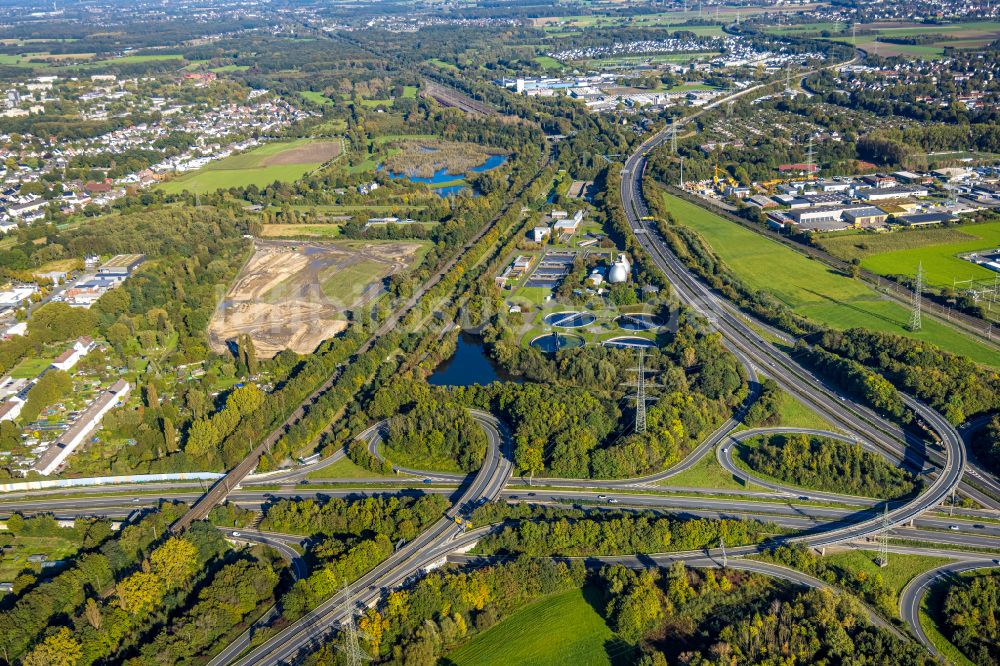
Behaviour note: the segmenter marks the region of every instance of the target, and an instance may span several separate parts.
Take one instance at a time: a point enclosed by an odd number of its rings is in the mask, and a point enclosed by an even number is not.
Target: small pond
[[[428,384],[440,386],[459,386],[484,385],[497,381],[521,381],[509,375],[488,356],[480,337],[462,331],[459,336],[455,353],[440,364],[428,378]]]
[[[436,185],[464,179],[464,173],[453,174],[445,168],[441,168],[434,173],[432,177],[425,177],[410,175],[404,173],[388,171],[389,177],[395,179],[404,178],[412,182]],[[503,155],[491,155],[484,163],[476,167],[471,168],[470,172],[481,173],[498,167],[507,161],[507,157]],[[467,187],[465,183],[435,188],[436,193],[443,198],[456,194]],[[378,169],[382,169],[381,164]]]

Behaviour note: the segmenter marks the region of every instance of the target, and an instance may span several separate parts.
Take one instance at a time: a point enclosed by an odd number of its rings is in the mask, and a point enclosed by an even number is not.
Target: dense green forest
[[[381,562],[393,552],[396,543],[401,539],[408,541],[442,517],[448,506],[447,499],[438,495],[423,495],[418,498],[394,496],[330,500],[321,504],[313,500],[283,500],[268,509],[263,526],[272,529],[287,529],[311,536],[305,557],[310,566],[310,576],[297,581],[281,599],[284,618],[297,619]]]
[[[690,571],[678,562],[668,570],[632,571],[616,565],[601,572],[601,583],[610,598],[607,611],[610,622],[625,639],[640,640],[643,649],[642,666],[662,666],[671,662],[700,666],[816,664],[850,664],[919,665],[928,663],[922,648],[913,643],[900,641],[885,630],[872,626],[857,602],[846,595],[836,595],[828,590],[808,590],[774,584],[760,576],[729,571]]]
[[[832,353],[850,358],[883,375],[903,390],[910,392],[939,410],[954,424],[960,424],[967,419],[1000,409],[1000,376],[993,370],[977,364],[964,357],[906,337],[862,329],[852,329],[845,331],[825,331],[818,344]]]
[[[78,529],[90,530],[80,550],[62,570],[36,580],[22,579],[13,599],[7,598],[0,613],[0,640],[5,660],[35,665],[58,663],[85,664],[123,662],[133,657],[141,664],[179,663],[192,656],[210,654],[222,638],[237,630],[246,617],[273,601],[283,564],[263,550],[233,552],[215,528],[199,522],[181,537],[166,537],[167,527],[184,511],[184,506],[166,504],[115,534],[88,521],[79,521]],[[43,518],[12,522],[16,533],[43,535],[51,533],[53,521]]]
[[[987,666],[1000,662],[1000,575],[994,572],[981,572],[969,577],[962,577],[947,590],[942,610],[946,636],[971,660],[978,666]]]
[[[767,437],[757,437],[742,443],[738,448],[740,456],[751,469],[794,485],[826,491],[884,499],[896,499],[910,494],[920,487],[909,473],[891,464],[878,454],[865,450],[860,444],[843,442],[835,439],[798,434],[780,434]]]
[[[333,536],[344,534],[366,535],[370,533],[395,535],[408,540],[416,535],[418,526],[429,524],[443,515],[450,505],[443,496],[435,494],[423,494],[418,497],[391,495],[377,497],[331,498],[325,501],[283,499],[268,507],[260,524],[261,530],[281,533],[300,534],[306,536],[324,535]]]
[[[548,474],[571,477],[622,478],[656,470],[679,460],[701,438],[720,424],[744,398],[748,389],[736,359],[724,351],[718,334],[700,334],[685,314],[676,334],[647,356],[647,368],[658,375],[657,401],[648,408],[648,431],[641,435],[630,434],[632,413],[622,414],[618,405],[622,384],[629,380],[627,371],[634,359],[627,351],[599,347],[563,350],[552,356],[520,345],[512,331],[499,322],[487,329],[485,338],[493,355],[506,369],[533,381],[519,385],[510,383],[462,390],[475,404],[489,406],[515,427],[515,460],[521,473]]]

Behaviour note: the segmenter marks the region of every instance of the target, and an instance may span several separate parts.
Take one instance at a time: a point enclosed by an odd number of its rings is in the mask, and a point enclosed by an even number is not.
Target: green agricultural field
[[[828,32],[831,36],[823,38],[854,44],[861,49],[884,56],[940,57],[945,46],[963,49],[981,48],[1000,36],[1000,21],[976,21],[926,25],[910,23],[880,23],[859,25],[857,29],[865,31],[854,39],[847,30],[846,23],[819,23],[790,26],[777,26],[766,29],[769,34],[792,36]],[[909,37],[921,35],[942,35],[941,39],[929,44],[895,44],[878,41],[878,37]]]
[[[668,194],[665,198],[667,207],[679,222],[699,232],[722,260],[752,288],[766,291],[798,313],[832,327],[842,329],[862,327],[911,337],[931,343],[989,365],[1000,366],[1000,360],[994,350],[984,347],[973,339],[938,321],[925,316],[922,331],[914,332],[908,331],[909,311],[903,304],[885,299],[864,283],[835,272],[818,261],[812,260],[790,248],[684,200]]]
[[[459,68],[454,64],[437,58],[433,58],[426,61],[426,62],[440,68],[452,71],[458,71]]]
[[[557,60],[549,56],[537,56],[532,59],[545,69],[562,69],[563,65]]]
[[[190,172],[163,183],[160,188],[167,193],[179,193],[186,190],[196,194],[212,192],[218,189],[253,185],[263,187],[276,181],[293,182],[338,155],[340,150],[340,141],[322,141],[310,139],[299,139],[294,141],[268,143],[252,150],[211,163],[196,171]]]
[[[219,73],[236,72],[249,70],[250,66],[246,65],[226,64],[228,65],[212,68],[209,70],[214,73]]]
[[[385,263],[369,259],[361,259],[356,262],[347,266],[338,266],[336,270],[325,276],[320,285],[322,292],[329,298],[347,303],[353,302],[361,296],[361,290],[385,274]]]
[[[90,67],[111,66],[121,64],[129,64],[164,61],[172,60],[183,61],[183,56],[179,54],[151,54],[149,55],[134,55],[89,62],[83,66]]]
[[[876,236],[867,235],[842,236],[821,241],[821,245],[831,253],[848,259],[859,258],[863,267],[872,272],[883,275],[915,275],[918,263],[922,263],[927,284],[951,288],[954,280],[991,279],[997,274],[993,271],[960,258],[961,254],[1000,247],[1000,222],[955,227],[895,232]]]
[[[444,662],[458,666],[601,666],[627,661],[632,649],[617,637],[595,608],[603,605],[600,591],[593,588],[586,588],[552,595],[523,608],[504,621],[475,637],[470,642],[448,655]]]
[[[301,97],[311,102],[324,105],[332,103],[332,100],[321,93],[316,91],[300,91],[299,93]]]

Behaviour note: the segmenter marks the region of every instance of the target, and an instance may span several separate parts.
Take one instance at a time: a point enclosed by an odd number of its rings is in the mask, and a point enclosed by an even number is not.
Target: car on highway
[[[810,496],[806,496],[802,495],[804,496],[798,496],[798,499],[804,501],[808,501],[810,500]]]
[[[237,531],[234,531],[230,534],[235,537],[239,537],[241,536],[241,532]]]
[[[953,525],[955,524],[949,526],[949,529],[955,531],[959,531],[960,529],[961,528],[957,525]]]
[[[488,499],[489,498],[483,497],[482,497],[477,500],[476,505],[478,506],[482,506],[487,503]]]
[[[604,500],[602,499],[607,499],[607,495],[603,494],[601,494],[597,496],[599,497],[597,498]]]
[[[424,478],[422,482],[425,484],[429,484],[433,483],[433,480],[428,478]]]
[[[619,502],[619,500],[615,498],[610,498],[606,501],[610,504],[615,504]]]

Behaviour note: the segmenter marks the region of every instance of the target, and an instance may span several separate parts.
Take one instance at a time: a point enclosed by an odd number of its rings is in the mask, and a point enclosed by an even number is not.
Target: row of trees
[[[796,485],[832,492],[888,499],[895,499],[912,493],[919,485],[909,473],[889,463],[880,456],[864,449],[860,444],[847,443],[832,439],[801,434],[778,434],[766,438],[762,437],[747,442],[739,450],[746,463],[754,470]]]
[[[717,545],[722,537],[727,545],[745,545],[760,542],[766,535],[775,533],[778,528],[756,521],[742,520],[680,519],[645,513],[598,512],[585,514],[581,517],[556,517],[545,520],[523,520],[496,533],[484,537],[479,543],[478,550],[485,554],[514,554],[575,556],[650,553],[697,550]]]
[[[811,347],[801,340],[796,345],[796,356],[805,364],[829,379],[847,393],[868,404],[882,414],[905,422],[909,421],[912,417],[895,386],[884,377],[858,361],[835,354],[816,346]]]

